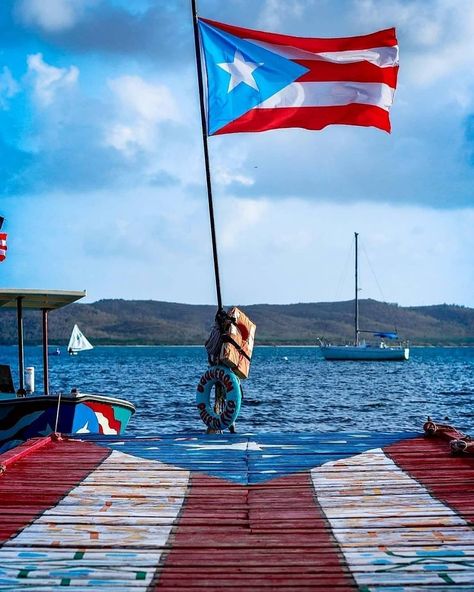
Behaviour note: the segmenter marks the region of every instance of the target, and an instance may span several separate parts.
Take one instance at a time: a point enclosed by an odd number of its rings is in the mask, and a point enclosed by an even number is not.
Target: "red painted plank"
[[[192,529],[197,511],[202,513],[204,507],[211,518],[215,509],[221,511],[227,507],[226,488],[235,493],[237,486],[215,478],[200,475],[196,482],[202,493],[206,492],[206,503],[191,495],[187,498],[176,530],[168,544],[172,547],[157,578],[156,589],[161,592],[185,585],[177,567],[187,565],[191,568],[185,574],[193,584],[189,588],[217,592],[228,586],[237,586],[239,590],[267,590],[273,586],[282,590],[294,590],[296,586],[311,589],[326,589],[334,587],[342,592],[353,591],[357,589],[316,501],[309,473],[302,473],[273,480],[263,485],[242,487],[240,497],[244,499],[247,515],[244,527],[241,520],[235,526],[226,521],[225,527],[218,531],[214,525],[204,525],[196,534]],[[253,530],[254,525],[260,525],[258,514],[266,495],[272,507],[275,502],[282,508],[275,510],[274,520],[267,522],[265,532]],[[229,508],[227,514],[229,520],[241,518],[242,510]],[[297,576],[294,569],[272,571],[275,565],[288,566],[298,564]],[[304,517],[304,530],[296,535],[290,531],[296,525],[300,526]],[[295,514],[287,509],[296,506],[305,508]],[[325,547],[325,553],[314,552],[314,547]],[[195,479],[193,475],[190,492],[195,492]],[[242,569],[245,565],[259,567],[249,570]],[[223,570],[216,574],[215,566],[221,566]],[[293,552],[287,553],[288,548]]]
[[[0,468],[5,471],[8,466],[37,450],[44,447],[52,441],[52,435],[41,438],[33,438],[22,444],[1,454],[0,455]]]
[[[57,504],[72,488],[76,486],[94,470],[110,453],[109,449],[90,443],[71,440],[67,441],[55,442],[50,441],[28,453],[16,458],[14,462],[10,461],[6,473],[0,477],[0,508],[20,506],[22,514],[16,516],[2,512],[0,516],[0,544],[16,534],[47,509]],[[88,462],[82,462],[80,467],[76,466],[70,457],[78,452],[85,452]],[[23,490],[21,485],[27,478],[31,486]],[[43,486],[37,484],[42,481],[48,483],[46,495]],[[39,458],[42,462],[38,463]]]
[[[408,449],[407,443],[396,443],[386,448],[385,452],[404,470],[414,478],[428,488],[433,495],[456,511],[468,521],[472,522],[473,501],[472,492],[474,480],[474,457],[452,456],[450,452],[449,442],[426,438],[411,439],[411,445]],[[440,461],[439,465],[427,472],[426,460],[435,455]],[[407,456],[407,450],[417,453],[412,456]],[[471,495],[462,495],[468,491]]]

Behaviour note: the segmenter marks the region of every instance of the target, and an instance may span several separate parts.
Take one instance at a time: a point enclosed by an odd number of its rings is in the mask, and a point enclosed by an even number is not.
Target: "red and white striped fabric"
[[[1,233],[0,231],[0,262],[4,261],[6,257],[7,247],[7,233]]]
[[[210,25],[279,55],[305,67],[309,70],[299,78],[268,99],[262,102],[215,133],[219,134],[237,132],[255,132],[278,128],[299,127],[314,130],[318,130],[332,124],[371,126],[390,132],[389,109],[393,101],[399,66],[399,54],[395,29],[391,28],[366,35],[342,38],[302,38],[247,29],[204,19],[200,19]]]

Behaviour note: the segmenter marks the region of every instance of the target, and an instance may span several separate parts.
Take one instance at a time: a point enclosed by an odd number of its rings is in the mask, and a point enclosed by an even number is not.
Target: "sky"
[[[332,126],[318,132],[296,129],[210,137],[209,142],[223,298],[225,303],[285,303],[345,300],[353,297],[353,232],[360,232],[360,297],[396,302],[403,306],[445,303],[474,306],[474,2],[464,0],[199,0],[199,13],[204,17],[240,26],[300,36],[331,37],[358,35],[396,26],[400,49],[400,75],[391,114],[392,134],[362,127]],[[9,256],[0,266],[0,287],[87,290],[89,302],[104,298],[146,299],[212,304],[216,302],[208,216],[190,5],[190,0],[9,0],[0,4],[0,214],[6,217]]]

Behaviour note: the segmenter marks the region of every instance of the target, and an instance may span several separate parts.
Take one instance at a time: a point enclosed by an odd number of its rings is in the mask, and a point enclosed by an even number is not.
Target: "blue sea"
[[[323,360],[317,347],[257,347],[254,352],[249,380],[244,381],[244,401],[237,425],[238,432],[300,432],[362,430],[375,431],[420,430],[428,415],[439,421],[445,420],[474,435],[474,348],[412,348],[409,362],[331,362]],[[62,347],[62,355],[49,357],[51,392],[67,392],[74,386],[81,391],[112,395],[132,401],[138,410],[128,426],[128,434],[141,435],[151,433],[205,431],[195,406],[195,390],[200,377],[207,367],[205,347],[158,347],[99,347],[72,357]],[[37,392],[42,392],[42,351],[40,347],[25,347],[25,366],[35,366]],[[17,386],[17,347],[0,346],[0,363],[10,363]]]

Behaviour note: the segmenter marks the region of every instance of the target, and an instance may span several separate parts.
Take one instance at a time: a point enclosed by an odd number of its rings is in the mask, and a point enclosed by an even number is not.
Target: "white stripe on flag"
[[[44,513],[17,536],[6,542],[0,549],[0,584],[9,587],[17,587],[20,582],[27,587],[42,586],[49,591],[64,591],[64,579],[70,580],[68,586],[90,587],[95,590],[102,587],[96,582],[103,582],[107,589],[131,589],[144,592],[148,589],[175,521],[179,514],[188,488],[189,472],[157,461],[142,459],[114,450],[105,461],[55,506]],[[30,552],[39,548],[42,568],[34,567],[35,561]],[[117,496],[117,481],[123,481],[122,494]],[[132,464],[132,470],[126,470]]]
[[[388,111],[393,102],[394,89],[383,83],[351,82],[308,82],[302,83],[294,82],[261,103],[256,108],[303,107],[322,107],[346,105],[355,103],[376,106]]]
[[[364,61],[369,62],[380,67],[392,67],[399,64],[399,50],[398,46],[394,46],[332,52],[324,52],[316,53],[307,51],[294,47],[274,44],[253,39],[247,39],[247,41],[291,60],[309,60],[324,61],[341,64],[349,64]]]
[[[379,590],[379,586],[397,585],[397,590],[416,581],[416,590],[437,584],[442,588],[448,576],[451,584],[460,584],[472,581],[471,571],[466,571],[465,563],[467,559],[462,550],[474,546],[474,532],[467,522],[450,508],[432,496],[427,489],[403,471],[379,448],[347,459],[330,462],[312,470],[311,474],[318,501],[328,520],[357,584],[367,590]]]

